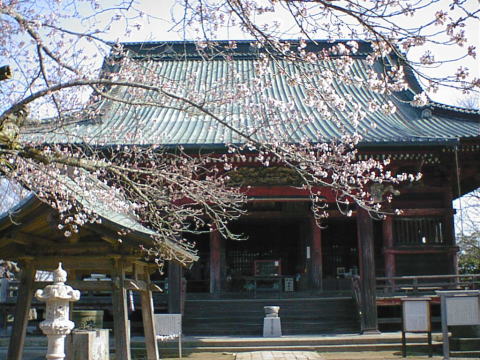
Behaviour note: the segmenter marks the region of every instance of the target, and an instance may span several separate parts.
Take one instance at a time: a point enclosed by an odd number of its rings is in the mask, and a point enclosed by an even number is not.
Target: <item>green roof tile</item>
[[[148,144],[181,145],[194,147],[221,146],[226,143],[238,143],[243,141],[223,125],[218,124],[206,115],[202,114],[149,106],[135,107],[124,104],[111,104],[107,101],[102,105],[104,112],[100,119],[93,122],[85,122],[66,128],[46,137],[46,142],[81,142],[86,138],[101,145],[124,144]],[[414,107],[404,100],[413,97],[413,91],[406,91],[394,96],[376,93],[368,89],[345,84],[339,81],[334,81],[335,92],[351,95],[355,102],[366,106],[370,99],[375,99],[381,103],[394,102],[398,112],[388,115],[378,112],[368,114],[360,126],[367,130],[362,144],[408,144],[435,143],[480,136],[480,112],[434,103],[429,106],[432,116],[422,116],[423,108]],[[258,50],[251,47],[249,42],[240,42],[237,49],[231,53],[232,61],[225,61],[221,56],[208,61],[203,60],[190,42],[136,43],[125,44],[131,55],[157,73],[168,78],[181,79],[192,73],[197,73],[199,79],[194,86],[197,90],[201,88],[211,89],[220,78],[229,78],[230,85],[235,87],[235,80],[228,76],[233,71],[238,72],[245,79],[252,78],[254,71],[254,62],[258,57]],[[273,86],[268,91],[269,95],[281,101],[294,101],[296,110],[305,115],[311,114],[314,120],[305,126],[287,121],[283,122],[283,131],[290,134],[293,142],[305,137],[312,141],[322,139],[332,139],[341,135],[339,129],[330,121],[326,121],[320,114],[304,105],[305,91],[302,87],[288,85],[284,76],[269,76]],[[369,67],[365,58],[370,49],[368,43],[360,42],[360,50],[353,59],[352,75],[365,78]],[[229,121],[254,126],[251,119],[245,117],[241,110],[241,106],[251,106],[252,102],[261,102],[260,97],[251,97],[250,103],[230,105],[231,113]],[[332,61],[320,61],[315,65],[311,65],[312,70],[317,70],[312,81],[320,81],[323,69],[336,66]],[[346,129],[352,130],[351,122],[344,114],[336,112]],[[419,86],[412,73],[407,71],[408,78],[412,89],[419,90]],[[283,67],[294,71],[287,61],[278,57],[277,62]],[[326,41],[317,44],[309,43],[309,48],[327,46]],[[376,128],[369,127],[372,122],[376,124]],[[224,46],[226,42],[219,42],[220,46]]]

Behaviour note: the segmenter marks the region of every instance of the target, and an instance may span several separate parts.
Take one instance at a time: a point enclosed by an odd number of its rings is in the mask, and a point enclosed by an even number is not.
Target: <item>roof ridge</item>
[[[480,115],[480,109],[471,109],[459,106],[445,104],[434,101],[431,101],[430,104],[435,108],[449,110],[466,114],[475,114]]]
[[[258,57],[264,50],[251,45],[256,41],[254,40],[245,40],[216,40],[206,41],[210,45],[203,48],[198,48],[199,41],[156,41],[134,42],[108,43],[112,46],[121,44],[125,49],[134,53],[133,57],[138,59],[145,58],[156,58],[166,60],[170,58],[177,59],[179,55],[187,59],[204,58],[206,55],[212,58],[218,57],[219,58],[223,55],[231,56],[237,59],[244,58]],[[305,51],[321,51],[337,44],[346,44],[351,41],[358,43],[358,50],[354,53],[349,54],[349,56],[358,57],[364,57],[372,52],[371,42],[364,40],[343,39],[334,41],[328,40],[305,40],[306,45]],[[281,43],[289,43],[293,45],[300,43],[300,39],[283,39]],[[335,57],[345,56],[342,54],[332,55]],[[213,47],[218,48],[213,52]],[[233,47],[232,43],[236,44]]]

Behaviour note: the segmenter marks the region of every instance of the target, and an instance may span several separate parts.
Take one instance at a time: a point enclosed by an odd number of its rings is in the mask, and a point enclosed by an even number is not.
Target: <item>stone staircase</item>
[[[280,306],[280,315],[283,335],[318,334],[359,333],[359,323],[355,315],[353,299],[346,297],[331,298],[303,298],[281,299],[229,299],[187,300],[185,306],[185,313],[183,319],[183,330],[186,335],[221,336],[241,335],[246,336],[261,336],[263,331],[264,306]]]
[[[455,326],[450,329],[452,334],[450,338],[450,355],[453,357],[471,358],[475,358],[480,359],[480,325],[474,325],[472,326]]]
[[[182,347],[185,354],[204,352],[209,353],[237,353],[249,351],[317,351],[322,353],[335,352],[358,354],[346,358],[351,359],[366,359],[360,355],[369,352],[395,352],[396,356],[391,356],[387,358],[398,358],[401,351],[401,333],[385,333],[374,335],[337,335],[331,336],[319,335],[285,336],[280,338],[246,337],[237,336],[231,337],[226,336],[214,337],[183,337]],[[44,359],[47,346],[47,338],[43,336],[28,336],[25,343],[23,360]],[[413,354],[422,355],[422,359],[427,357],[428,349],[425,334],[408,334],[408,357]],[[159,342],[160,358],[178,356],[178,343],[177,338],[169,341]],[[131,339],[132,359],[144,359],[146,355],[145,338],[136,336]],[[0,337],[0,360],[6,360],[6,355],[9,337]],[[436,333],[433,337],[434,354],[441,355],[441,334]],[[115,346],[113,336],[110,334],[110,352],[114,353]]]

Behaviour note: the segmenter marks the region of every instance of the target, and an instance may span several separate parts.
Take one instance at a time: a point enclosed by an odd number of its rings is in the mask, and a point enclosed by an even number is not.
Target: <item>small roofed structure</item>
[[[59,212],[33,195],[29,196],[8,212],[0,215],[0,258],[18,262],[22,269],[12,332],[8,353],[8,359],[22,359],[22,355],[28,319],[28,315],[34,291],[38,287],[35,283],[36,270],[54,270],[60,260],[69,274],[69,284],[79,290],[112,291],[112,312],[114,316],[114,331],[116,354],[116,359],[130,359],[130,340],[128,328],[127,290],[140,291],[143,325],[148,355],[148,359],[158,359],[158,351],[154,331],[152,291],[162,290],[150,281],[150,276],[159,266],[146,259],[143,248],[151,247],[155,232],[141,224],[133,215],[114,211],[104,202],[94,195],[87,196],[76,186],[70,178],[66,177],[62,181],[70,184],[73,190],[72,195],[76,203],[88,211],[97,213],[96,221],[84,225],[78,229],[78,233],[72,233],[68,238],[59,224]],[[187,265],[197,260],[197,255],[173,241],[163,240],[158,245],[158,249],[165,258]],[[84,275],[88,275],[95,272],[105,273],[111,277],[111,281],[77,281]],[[97,181],[96,187],[106,186]]]

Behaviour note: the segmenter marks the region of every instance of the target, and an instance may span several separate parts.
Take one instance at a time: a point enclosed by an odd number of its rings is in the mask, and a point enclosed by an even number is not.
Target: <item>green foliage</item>
[[[469,273],[480,273],[480,231],[476,231],[468,235],[464,235],[459,237],[458,245],[460,246],[459,261],[459,271],[464,274]]]

